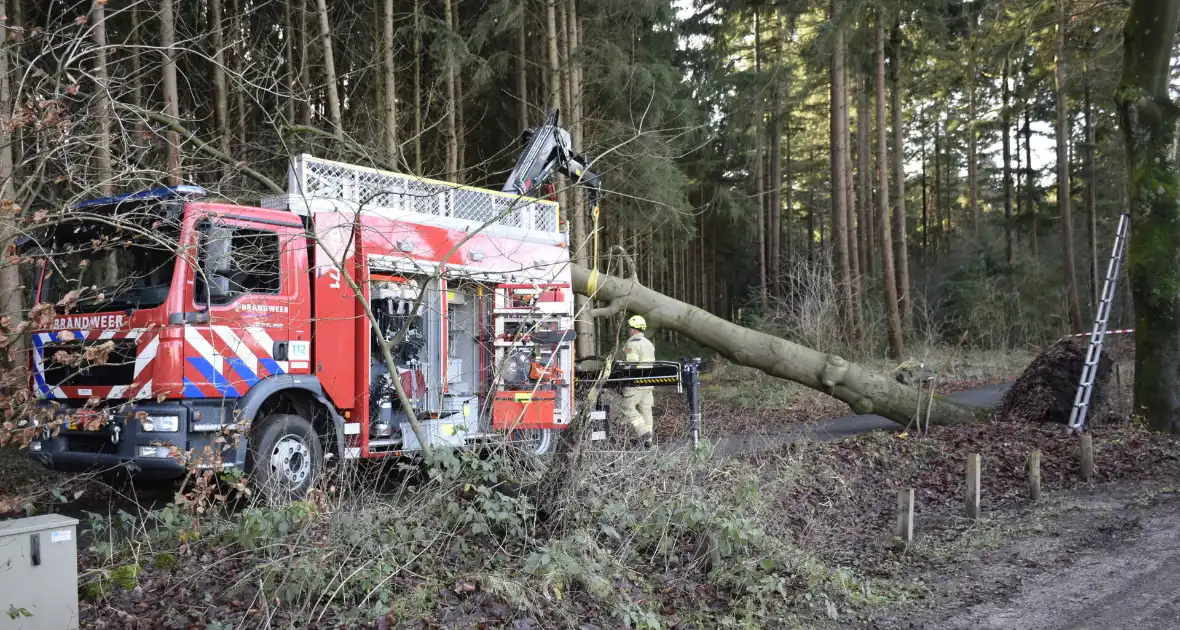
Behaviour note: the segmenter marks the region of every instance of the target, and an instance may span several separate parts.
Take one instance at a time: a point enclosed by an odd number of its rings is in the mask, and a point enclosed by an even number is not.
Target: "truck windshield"
[[[167,298],[176,262],[180,231],[179,210],[167,211],[170,204],[155,203],[130,209],[123,203],[117,213],[87,212],[72,216],[35,238],[36,243],[30,254],[44,261],[40,284],[40,302],[59,302],[74,292],[67,306],[70,312],[81,313],[149,308],[161,305]]]

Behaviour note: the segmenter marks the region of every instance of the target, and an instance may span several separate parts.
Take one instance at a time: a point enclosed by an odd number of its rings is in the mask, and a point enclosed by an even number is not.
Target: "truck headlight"
[[[141,430],[144,432],[176,432],[179,428],[179,420],[178,416],[170,415],[149,415],[141,421]]]
[[[42,452],[42,444],[39,440],[35,440],[30,442],[29,447],[30,452]]]

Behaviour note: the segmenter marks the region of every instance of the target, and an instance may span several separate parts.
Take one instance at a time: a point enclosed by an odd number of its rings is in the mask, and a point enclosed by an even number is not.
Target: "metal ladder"
[[[1120,217],[1115,240],[1104,283],[1102,295],[1098,305],[1096,317],[1081,378],[1077,390],[1068,426],[1070,431],[1082,431],[1085,423],[1109,321],[1110,312],[1117,284],[1120,267],[1126,247],[1129,227],[1129,215],[1124,212]]]

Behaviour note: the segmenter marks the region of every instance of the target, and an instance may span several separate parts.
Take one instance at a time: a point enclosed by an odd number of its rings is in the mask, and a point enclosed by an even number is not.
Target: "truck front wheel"
[[[320,439],[311,424],[301,417],[289,414],[274,414],[265,418],[252,432],[246,471],[255,486],[268,497],[283,500],[298,500],[304,498],[318,477],[323,465],[323,450]]]

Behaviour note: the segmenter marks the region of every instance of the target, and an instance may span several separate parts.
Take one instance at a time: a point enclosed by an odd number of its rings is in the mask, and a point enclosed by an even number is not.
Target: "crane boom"
[[[575,152],[569,132],[558,126],[559,110],[553,109],[549,113],[545,122],[539,128],[526,130],[523,135],[524,148],[513,170],[503,188],[503,192],[526,195],[545,182],[555,171],[568,177],[589,190],[590,208],[596,208],[602,195],[600,176],[588,169],[589,161],[584,155]]]

